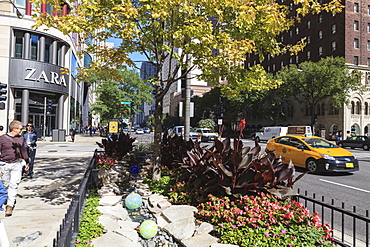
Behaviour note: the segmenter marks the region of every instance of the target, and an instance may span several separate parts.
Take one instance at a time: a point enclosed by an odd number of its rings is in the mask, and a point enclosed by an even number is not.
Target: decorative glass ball
[[[157,224],[154,221],[150,220],[145,220],[141,223],[140,228],[140,235],[144,238],[148,239],[153,238],[156,234],[158,230]]]
[[[142,204],[142,198],[139,194],[135,193],[130,193],[125,199],[125,206],[129,209],[134,210],[139,208]]]
[[[130,172],[131,174],[135,174],[139,173],[140,169],[139,166],[135,165],[134,165],[130,167]]]

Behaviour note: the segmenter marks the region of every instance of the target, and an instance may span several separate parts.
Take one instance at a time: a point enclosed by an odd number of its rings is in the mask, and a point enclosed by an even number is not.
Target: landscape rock
[[[165,226],[164,229],[173,236],[176,240],[180,241],[184,239],[192,237],[194,233],[195,229],[195,224],[193,216],[188,218],[183,218],[179,221],[175,221]]]
[[[109,231],[115,230],[120,228],[119,224],[118,223],[118,218],[114,216],[108,215],[103,215],[99,216],[99,223],[100,223]]]
[[[132,241],[128,238],[118,233],[111,231],[110,231],[98,238],[93,240],[92,243],[95,246],[100,246],[119,247],[125,246],[136,247],[141,247],[141,246],[138,242],[134,242]]]
[[[163,216],[170,222],[174,222],[181,221],[184,219],[194,219],[194,212],[197,212],[197,208],[193,206],[185,205],[172,205],[172,206],[162,211]]]
[[[104,206],[113,206],[118,204],[122,201],[122,197],[120,196],[103,196],[99,201],[99,205]]]
[[[124,208],[123,207],[121,203],[118,204],[114,206],[100,206],[97,208],[103,215],[107,215],[116,216],[114,217],[122,220],[126,220],[128,216],[128,213],[126,209]]]
[[[195,234],[201,235],[199,234],[209,233],[214,230],[214,226],[211,224],[207,222],[202,222],[198,228],[196,230]]]
[[[195,247],[193,246],[200,247],[209,247],[213,244],[217,243],[218,241],[218,239],[208,234],[202,234],[200,235],[196,235],[190,238],[184,239],[180,242],[186,247]]]

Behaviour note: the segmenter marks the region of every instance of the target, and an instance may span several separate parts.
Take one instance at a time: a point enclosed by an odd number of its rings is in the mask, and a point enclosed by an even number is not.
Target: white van
[[[255,140],[258,142],[263,141],[267,141],[273,138],[287,134],[288,127],[274,126],[272,127],[263,127],[263,131],[261,132],[257,132],[255,136]]]
[[[290,135],[299,135],[308,137],[312,137],[312,131],[311,126],[288,126],[287,133],[285,134]]]

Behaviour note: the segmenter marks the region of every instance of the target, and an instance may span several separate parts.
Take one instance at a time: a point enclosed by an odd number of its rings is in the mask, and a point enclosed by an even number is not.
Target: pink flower
[[[284,230],[283,228],[281,231],[281,234],[285,234],[286,232],[285,228]]]
[[[264,233],[266,237],[270,237],[269,233],[267,232]]]

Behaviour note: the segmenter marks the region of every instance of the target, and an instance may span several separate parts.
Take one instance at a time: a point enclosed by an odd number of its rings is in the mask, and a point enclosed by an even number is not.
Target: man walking
[[[0,167],[3,173],[2,179],[4,186],[8,191],[8,195],[6,208],[5,215],[7,217],[11,216],[14,208],[16,197],[18,191],[18,187],[21,180],[23,166],[25,166],[25,171],[28,171],[29,167],[29,159],[27,150],[24,142],[24,138],[20,136],[23,127],[23,123],[17,120],[15,120],[10,123],[8,133],[0,136]]]

